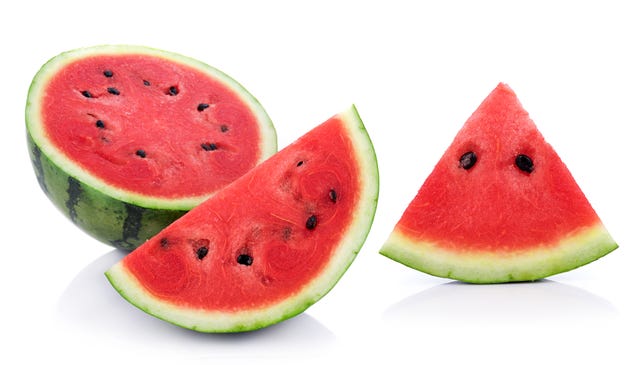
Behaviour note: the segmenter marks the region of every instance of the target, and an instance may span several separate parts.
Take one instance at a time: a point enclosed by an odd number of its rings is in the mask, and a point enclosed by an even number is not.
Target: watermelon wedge
[[[124,298],[147,313],[180,326],[202,332],[234,332],[255,330],[294,316],[319,300],[334,286],[357,255],[369,232],[377,205],[378,187],[378,169],[373,147],[356,109],[353,107],[321,124],[189,212],[145,243],[107,271],[106,275],[113,286]]]
[[[41,188],[55,205],[78,226],[100,241],[123,249],[132,250],[190,209],[276,152],[276,134],[270,119],[257,100],[237,82],[217,69],[185,56],[140,46],[109,45],[78,49],[63,53],[49,60],[35,76],[29,91],[26,109],[27,140],[32,163]]]
[[[437,276],[477,283],[490,283],[535,280],[576,268],[600,258],[618,247],[564,164],[554,150],[545,140],[511,89],[506,84],[499,84],[465,123],[404,212],[389,237],[380,250],[381,254],[412,268]]]

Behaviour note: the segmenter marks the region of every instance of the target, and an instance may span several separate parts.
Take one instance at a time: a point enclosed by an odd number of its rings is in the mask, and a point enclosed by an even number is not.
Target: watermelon
[[[49,60],[35,76],[29,90],[26,111],[27,140],[32,163],[41,188],[55,205],[78,226],[100,241],[123,249],[132,250],[186,212],[276,152],[276,134],[270,119],[257,100],[238,83],[222,72],[201,62],[178,54],[140,46],[110,45],[78,49],[63,53]]]
[[[536,280],[582,266],[607,254],[618,247],[559,156],[543,137],[511,88],[501,83],[491,93],[465,123],[399,219],[388,239],[379,250],[381,254],[412,268],[437,276],[477,283],[489,283]]]
[[[321,124],[177,220],[105,272],[111,284],[127,300],[147,313],[179,326],[203,332],[242,332],[265,327],[299,314],[326,294],[337,282],[355,258],[368,235],[377,205],[378,189],[378,170],[374,149],[356,109],[352,107]]]

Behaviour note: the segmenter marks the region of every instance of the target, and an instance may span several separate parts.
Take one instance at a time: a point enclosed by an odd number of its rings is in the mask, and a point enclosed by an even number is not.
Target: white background
[[[2,179],[2,233],[0,275],[1,321],[0,363],[202,363],[229,363],[247,358],[259,362],[335,362],[344,357],[362,363],[377,360],[417,363],[638,363],[639,289],[638,211],[639,163],[636,125],[640,120],[640,13],[632,2],[615,1],[449,2],[323,2],[311,3],[276,1],[111,1],[4,1],[0,6],[0,82]],[[27,156],[23,110],[30,81],[42,64],[60,52],[79,47],[108,43],[142,44],[185,54],[224,70],[253,93],[271,115],[282,147],[324,120],[355,102],[377,150],[381,180],[379,206],[372,230],[358,257],[334,290],[300,316],[261,331],[231,335],[201,334],[181,329],[146,315],[119,298],[102,273],[123,255],[81,233],[51,205],[38,186]],[[501,80],[513,88],[543,134],[556,149],[621,247],[597,262],[541,282],[487,286],[467,285],[433,277],[406,268],[377,253],[403,210],[464,121]]]

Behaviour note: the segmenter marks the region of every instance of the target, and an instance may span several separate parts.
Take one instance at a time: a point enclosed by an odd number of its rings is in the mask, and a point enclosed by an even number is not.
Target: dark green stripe
[[[42,154],[40,149],[37,145],[33,144],[32,151],[32,163],[36,173],[36,177],[39,184],[42,190],[48,195],[48,189],[45,183],[44,171],[41,159]]]
[[[65,203],[70,219],[75,223],[77,220],[77,216],[76,207],[79,203],[82,192],[82,187],[78,180],[70,176],[68,178],[68,186],[67,190],[68,198]]]
[[[103,242],[125,250],[133,250],[168,225],[183,215],[186,211],[145,208],[121,201],[90,186],[71,176],[52,162],[43,150],[36,145],[30,135],[27,135],[28,150],[34,171],[40,186],[52,203],[68,216],[72,222],[93,237]]]
[[[137,241],[140,229],[142,225],[142,221],[144,210],[143,208],[133,205],[125,203],[125,207],[127,215],[123,223],[123,240],[126,241],[131,238]]]
[[[126,214],[122,227],[122,238],[120,239],[109,241],[116,247],[128,250],[132,250],[141,244],[147,237],[139,238],[141,230],[143,227],[143,220],[146,209],[141,207],[126,203],[124,203]]]

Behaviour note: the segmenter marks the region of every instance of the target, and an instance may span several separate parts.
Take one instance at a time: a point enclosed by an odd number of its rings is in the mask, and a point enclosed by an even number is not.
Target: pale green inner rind
[[[77,49],[63,53],[51,59],[38,71],[31,84],[28,95],[25,113],[27,131],[35,143],[50,160],[67,174],[98,190],[103,192],[118,200],[144,207],[158,209],[181,210],[189,210],[209,197],[211,194],[178,198],[170,198],[154,197],[128,191],[111,185],[78,166],[48,141],[41,119],[41,102],[45,86],[49,83],[50,78],[71,62],[93,55],[143,54],[163,58],[190,66],[221,80],[226,86],[235,91],[251,110],[257,119],[260,130],[259,134],[262,139],[261,154],[258,162],[262,162],[277,151],[277,140],[275,130],[269,117],[258,101],[241,85],[224,73],[202,62],[178,54],[141,46],[125,45],[106,45]]]
[[[396,229],[392,233],[381,249],[380,254],[407,266],[432,275],[475,283],[492,283],[536,280],[573,269],[589,263],[615,250],[618,246],[602,224],[596,224],[558,242],[525,251],[505,253],[477,252],[460,252],[447,250],[430,241],[415,241]]]
[[[338,244],[337,248],[321,274],[299,290],[294,296],[266,307],[232,312],[224,312],[186,308],[163,301],[146,291],[122,263],[115,264],[106,274],[112,284],[124,298],[147,313],[182,327],[204,332],[235,332],[255,330],[281,321],[299,314],[320,299],[332,289],[353,261],[361,248],[370,230],[377,206],[379,184],[377,160],[371,141],[355,108],[351,108],[339,115],[346,127],[354,144],[361,185],[360,196],[354,209],[353,220]]]

